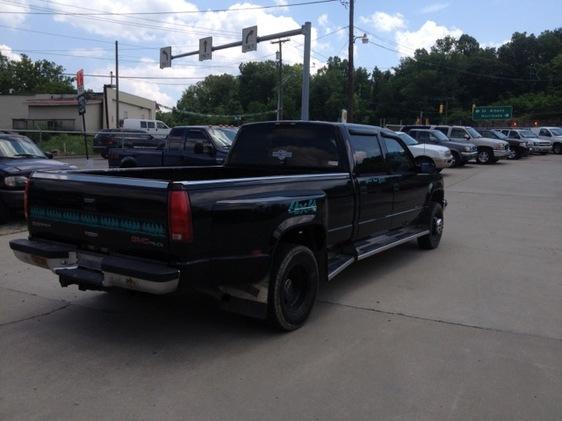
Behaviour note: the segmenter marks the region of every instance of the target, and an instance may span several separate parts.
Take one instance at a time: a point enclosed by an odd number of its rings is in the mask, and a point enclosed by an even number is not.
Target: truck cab
[[[552,149],[553,153],[558,154],[562,154],[562,128],[558,127],[540,127],[531,129],[538,137],[540,139],[544,141],[548,141],[552,142]]]

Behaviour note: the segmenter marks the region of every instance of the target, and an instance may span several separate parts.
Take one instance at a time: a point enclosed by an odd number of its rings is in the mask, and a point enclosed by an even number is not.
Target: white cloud
[[[329,22],[328,15],[324,13],[325,14],[321,14],[317,19],[317,22],[320,27],[324,27],[328,26]]]
[[[72,55],[77,56],[91,58],[97,58],[104,57],[108,54],[107,50],[105,50],[102,48],[96,47],[98,48],[84,49],[73,49],[68,52]]]
[[[0,16],[0,23],[12,27],[16,27],[25,21],[27,15],[23,14],[3,13]],[[29,11],[28,3],[27,0],[18,1],[18,5],[13,4],[3,3],[1,7],[2,12],[25,12]]]
[[[423,48],[428,49],[432,47],[437,39],[443,38],[447,36],[451,36],[457,38],[464,34],[462,30],[454,27],[450,28],[439,25],[433,21],[428,20],[416,31],[397,31],[395,35],[395,40],[400,52],[400,56],[413,56],[414,50]]]
[[[384,32],[389,32],[404,28],[406,27],[406,22],[403,15],[400,13],[396,13],[392,15],[384,12],[377,11],[370,16],[365,17],[361,16],[360,19],[363,23],[372,25],[375,29]]]
[[[511,40],[507,39],[506,40],[498,42],[486,42],[481,44],[481,47],[486,48],[499,48],[503,45],[508,43]]]
[[[419,11],[423,14],[429,14],[438,12],[443,10],[449,7],[449,3],[435,3],[425,6]]]
[[[288,1],[289,0],[276,0],[276,4],[279,6],[285,6],[278,9],[276,10],[285,12],[289,11],[289,7],[287,7]]]
[[[3,56],[8,58],[9,60],[16,61],[20,61],[22,57],[18,54],[13,52],[12,48],[5,44],[0,44],[0,52]]]

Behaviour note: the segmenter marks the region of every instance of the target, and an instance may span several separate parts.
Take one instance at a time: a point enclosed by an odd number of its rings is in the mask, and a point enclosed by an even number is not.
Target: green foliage
[[[50,61],[44,60],[33,61],[23,54],[20,61],[11,60],[0,54],[0,94],[21,94],[52,93],[56,94],[65,93],[74,93],[75,89],[73,87],[71,78],[64,76],[64,68]]]

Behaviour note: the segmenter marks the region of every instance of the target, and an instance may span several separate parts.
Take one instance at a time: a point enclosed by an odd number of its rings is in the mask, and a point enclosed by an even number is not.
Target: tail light
[[[30,182],[31,182],[29,178],[26,182],[24,192],[24,214],[27,221],[28,219],[28,207],[29,199],[28,201]]]
[[[181,242],[191,242],[193,239],[192,217],[189,197],[187,192],[179,190],[173,190],[169,192],[168,201],[168,219],[170,240]]]

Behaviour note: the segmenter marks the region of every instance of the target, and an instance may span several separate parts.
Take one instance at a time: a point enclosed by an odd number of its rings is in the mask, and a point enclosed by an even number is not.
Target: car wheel
[[[555,143],[553,146],[553,152],[556,154],[562,154],[562,144],[560,143]]]
[[[126,159],[122,160],[119,167],[122,168],[133,168],[137,166],[135,161],[131,159]]]
[[[493,153],[488,149],[484,148],[486,149],[480,149],[478,152],[477,159],[477,163],[482,164],[488,164],[492,161],[493,157]]]
[[[451,168],[461,166],[461,163],[462,161],[458,153],[456,152],[452,152],[452,156],[453,160],[451,164]]]
[[[433,202],[432,203],[429,213],[430,218],[429,223],[429,229],[430,233],[418,238],[418,246],[422,249],[428,249],[426,250],[434,249],[438,247],[441,239],[444,227],[444,214],[442,206],[439,203]]]
[[[277,252],[274,267],[271,274],[268,293],[268,319],[275,327],[284,331],[291,331],[299,328],[305,323],[313,307],[318,290],[319,276],[318,264],[313,252],[305,246],[292,244],[281,244]]]

